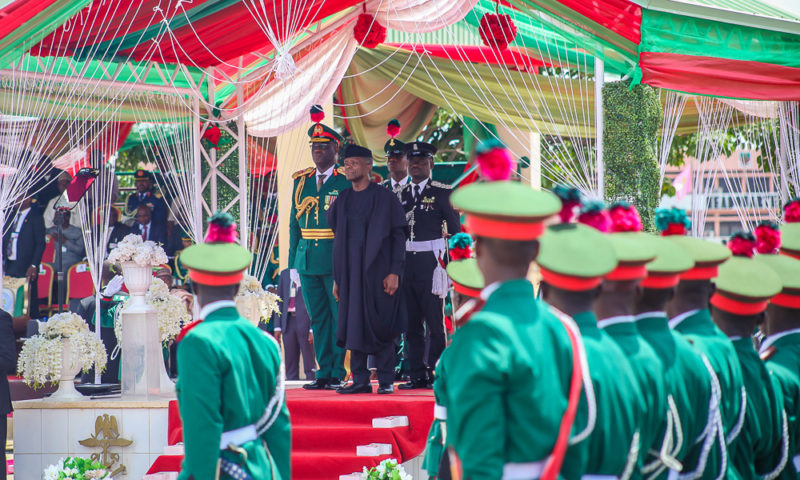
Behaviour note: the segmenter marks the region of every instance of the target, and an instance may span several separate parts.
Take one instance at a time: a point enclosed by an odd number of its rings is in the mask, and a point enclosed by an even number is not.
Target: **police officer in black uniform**
[[[447,278],[443,265],[447,261],[446,236],[460,232],[459,216],[448,201],[452,190],[451,186],[430,179],[436,147],[425,142],[414,142],[406,144],[406,152],[411,180],[401,191],[400,198],[406,212],[410,235],[406,245],[406,258],[404,282],[408,316],[408,330],[406,334],[407,355],[410,381],[398,387],[404,389],[430,388],[433,379],[432,372],[445,346],[443,309],[448,287]],[[424,361],[426,327],[430,337],[427,367]]]
[[[408,174],[408,160],[406,154],[406,144],[395,138],[399,131],[400,125],[398,121],[394,119],[389,123],[388,129],[390,133],[390,139],[384,144],[384,151],[387,157],[387,162],[388,178],[379,184],[398,194],[409,182],[410,178]],[[392,125],[396,125],[396,130],[391,130]]]
[[[147,205],[150,209],[152,213],[152,222],[162,224],[166,231],[166,227],[168,208],[166,202],[160,192],[155,191],[154,186],[154,177],[152,172],[140,169],[135,172],[135,185],[137,191],[129,195],[126,202],[126,214],[131,217],[135,216],[137,210],[140,205]]]

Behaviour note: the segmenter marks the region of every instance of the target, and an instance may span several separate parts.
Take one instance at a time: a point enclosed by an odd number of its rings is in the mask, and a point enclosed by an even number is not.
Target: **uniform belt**
[[[444,237],[432,240],[426,241],[406,241],[406,251],[413,252],[426,252],[431,251],[444,250],[446,246]]]
[[[502,480],[530,480],[539,478],[542,474],[546,465],[546,461],[540,461],[538,462],[514,463],[506,463],[503,468],[503,473]]]
[[[220,441],[220,449],[223,450],[227,449],[231,444],[235,446],[240,446],[250,441],[258,439],[257,429],[255,424],[251,424],[240,428],[222,433]]]
[[[324,239],[334,239],[334,232],[329,228],[325,229],[323,228],[319,229],[315,229],[301,228],[301,235],[303,239],[317,240]]]
[[[800,455],[797,455],[793,457],[793,463],[797,471],[800,471]]]
[[[434,407],[434,418],[437,419],[442,420],[446,420],[447,418],[447,408],[441,405],[435,404]]]

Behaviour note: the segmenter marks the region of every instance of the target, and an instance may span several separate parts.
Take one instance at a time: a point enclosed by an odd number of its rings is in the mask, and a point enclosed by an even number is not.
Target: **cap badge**
[[[314,129],[313,134],[316,135],[321,135],[323,132],[323,127],[319,124],[317,124]]]

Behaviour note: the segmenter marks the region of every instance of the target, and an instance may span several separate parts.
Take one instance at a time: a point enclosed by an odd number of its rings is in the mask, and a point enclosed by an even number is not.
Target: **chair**
[[[52,298],[52,291],[54,280],[54,271],[52,267],[45,263],[41,263],[39,273],[37,279],[37,297],[42,310],[51,309],[53,301]],[[50,241],[51,245],[53,243],[51,239]]]
[[[95,292],[88,263],[84,261],[71,266],[66,273],[66,283],[65,302],[62,307],[62,311],[69,311],[69,302],[73,299],[81,299],[93,295]],[[59,309],[57,297],[55,301],[51,303],[49,309],[51,315]]]
[[[44,250],[41,262],[43,264],[47,263],[52,264],[55,260],[55,242],[51,235],[47,234],[45,237],[45,250]]]

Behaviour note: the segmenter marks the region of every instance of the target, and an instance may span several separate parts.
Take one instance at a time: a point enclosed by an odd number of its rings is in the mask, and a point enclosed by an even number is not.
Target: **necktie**
[[[322,188],[326,175],[324,174],[319,174],[317,177],[317,191],[319,192]]]
[[[416,202],[419,198],[420,194],[420,186],[418,185],[414,185],[414,199]]]
[[[144,241],[148,240],[148,227],[147,225],[143,225],[142,228],[142,237]]]

